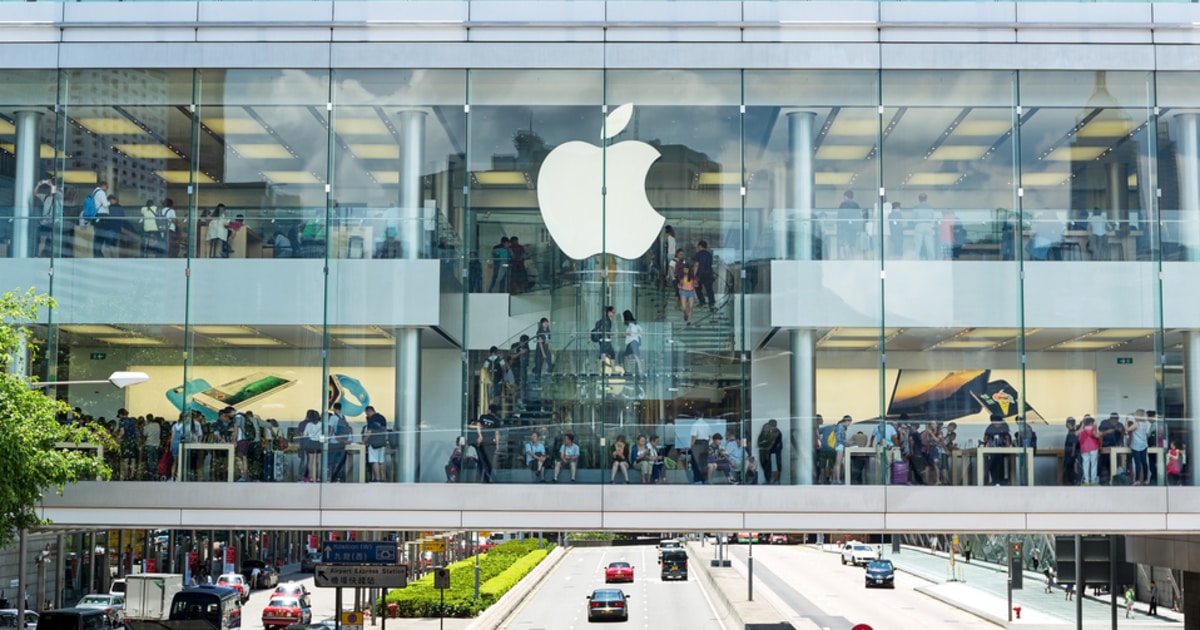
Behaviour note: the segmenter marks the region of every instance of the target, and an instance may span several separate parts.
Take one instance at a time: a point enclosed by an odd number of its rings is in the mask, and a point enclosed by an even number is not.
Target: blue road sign
[[[394,564],[398,563],[397,546],[394,541],[376,542],[344,541],[326,541],[321,543],[322,555],[322,562],[338,564]]]

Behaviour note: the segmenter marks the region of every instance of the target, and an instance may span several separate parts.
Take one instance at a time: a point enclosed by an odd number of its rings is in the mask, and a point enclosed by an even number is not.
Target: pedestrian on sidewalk
[[[1126,611],[1125,618],[1131,618],[1132,614],[1135,596],[1133,587],[1131,585],[1127,585],[1124,594],[1124,599]]]
[[[964,556],[966,563],[970,563],[971,559],[972,551],[972,547],[969,540],[965,542],[963,549]]]
[[[938,550],[938,539],[936,535],[930,536],[930,550],[931,554],[935,554]]]
[[[1044,569],[1044,574],[1046,578],[1045,589],[1045,593],[1052,593],[1053,586],[1054,582],[1054,575],[1052,571],[1048,568]]]
[[[1074,593],[1075,587],[1074,583],[1067,583],[1064,588],[1065,594],[1065,601],[1072,601]]]
[[[1157,616],[1158,589],[1155,581],[1151,580],[1150,584],[1149,605],[1147,614],[1151,616]]]

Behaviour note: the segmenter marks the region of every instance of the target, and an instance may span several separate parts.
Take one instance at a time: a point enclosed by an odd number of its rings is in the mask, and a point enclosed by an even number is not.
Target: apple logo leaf
[[[604,128],[602,134],[602,139],[611,139],[623,131],[631,119],[633,111],[633,103],[627,103],[617,107],[606,116]]]

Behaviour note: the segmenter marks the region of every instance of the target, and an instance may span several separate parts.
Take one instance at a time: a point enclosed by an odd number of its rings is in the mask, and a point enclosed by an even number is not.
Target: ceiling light
[[[230,325],[192,325],[190,330],[196,333],[207,335],[259,335],[260,333],[256,330],[246,326]],[[183,330],[183,327],[177,327],[178,329]]]
[[[165,181],[170,184],[187,184],[191,183],[190,172],[186,170],[155,170],[155,174]],[[207,184],[216,183],[214,179],[202,172],[195,173],[196,183]]]
[[[1154,333],[1154,329],[1105,329],[1086,335],[1086,339],[1115,339],[1124,340],[1145,337]]]
[[[336,133],[344,135],[390,135],[390,132],[386,125],[378,118],[335,118],[334,124]]]
[[[139,159],[179,159],[182,157],[168,147],[162,145],[150,144],[115,144],[113,148],[131,157]]]
[[[1006,340],[1020,335],[1021,330],[1017,328],[979,328],[960,334],[956,338],[960,339],[983,339]]]
[[[58,330],[73,334],[92,335],[119,335],[126,334],[127,331],[107,325],[99,325],[74,324],[70,325],[59,325]]]
[[[75,118],[75,122],[96,134],[107,135],[147,135],[147,131],[126,118],[108,118],[96,117],[94,118]]]
[[[230,144],[229,147],[235,151],[243,158],[258,159],[291,159],[296,157],[284,147],[278,144],[270,143],[265,144]]]
[[[280,341],[267,337],[215,337],[216,340],[229,345],[238,346],[278,346],[285,345]]]
[[[825,340],[818,343],[818,348],[829,349],[868,349],[874,347],[878,344],[878,340],[857,340],[846,339],[842,340]]]
[[[398,159],[400,155],[399,146],[394,144],[349,144],[348,148],[358,159]]]
[[[79,184],[94,183],[98,181],[98,177],[96,173],[92,171],[76,170],[67,170],[62,173],[62,179],[64,183],[73,184]]]
[[[1135,189],[1138,184],[1138,178],[1137,173],[1131,173],[1127,178],[1127,187],[1130,189]]]
[[[1021,183],[1023,187],[1047,187],[1060,185],[1069,178],[1069,173],[1022,173],[1021,178]]]
[[[0,135],[11,135],[15,134],[15,129],[14,125],[6,120],[0,119]]]
[[[399,173],[395,171],[371,171],[370,173],[377,183],[384,184],[399,184]]]
[[[910,176],[905,183],[908,185],[919,186],[946,186],[954,184],[961,177],[961,173],[939,173],[927,172],[925,173],[915,173]]]
[[[829,130],[827,135],[832,136],[875,136],[879,133],[880,129],[878,120],[854,120],[839,117],[835,119]]]
[[[263,176],[269,179],[276,184],[319,184],[320,180],[310,172],[304,171],[263,171]]]
[[[1008,120],[967,120],[960,123],[951,133],[951,135],[958,136],[997,136],[1005,134],[1012,130],[1012,122]]]
[[[1069,341],[1052,346],[1049,350],[1095,350],[1108,348],[1115,345],[1115,341],[1110,340],[1106,341]]]
[[[736,172],[703,172],[698,175],[697,181],[698,185],[705,186],[740,186],[742,181],[741,174]]]
[[[57,157],[64,157],[64,154],[56,151],[54,147],[43,143],[40,147],[39,157],[42,159],[53,159]],[[0,143],[0,149],[12,154],[15,155],[15,145],[8,143]]]
[[[889,337],[900,330],[895,328],[883,329],[871,327],[861,327],[859,328],[835,328],[827,335],[831,338],[848,338],[865,339],[872,338],[877,339],[881,334],[886,337]]]
[[[861,160],[867,157],[873,149],[874,145],[836,145],[822,144],[818,149],[816,155],[816,159],[829,160]]]
[[[200,122],[219,135],[268,135],[267,130],[260,125],[257,121],[247,118],[216,118],[212,119],[204,119]]]
[[[814,183],[818,185],[825,185],[840,186],[849,184],[855,177],[855,173],[833,172],[816,172],[814,175]]]
[[[1092,160],[1108,150],[1108,147],[1081,146],[1060,146],[1044,157],[1045,160],[1060,161],[1087,161]]]
[[[997,345],[998,341],[980,340],[951,340],[942,343],[935,346],[935,349],[941,350],[946,349],[982,349],[991,347]]]
[[[530,184],[528,177],[524,172],[518,171],[476,171],[471,174],[474,183],[484,186],[529,186]]]
[[[979,145],[942,145],[936,149],[929,155],[929,159],[940,160],[975,160],[980,158],[987,153],[990,147]]]
[[[157,339],[146,337],[97,337],[96,340],[100,342],[112,345],[137,346],[159,346],[166,345],[164,341]]]
[[[1119,138],[1128,135],[1134,128],[1132,121],[1128,120],[1092,120],[1076,133],[1076,137],[1087,138]]]
[[[389,347],[394,346],[395,342],[391,338],[377,337],[368,337],[364,338],[337,338],[336,341],[346,346],[365,347]]]

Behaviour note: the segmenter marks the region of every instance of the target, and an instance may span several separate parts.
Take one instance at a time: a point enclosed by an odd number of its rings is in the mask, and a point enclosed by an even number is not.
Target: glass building
[[[160,419],[162,449],[179,418],[196,418],[175,441],[185,449],[166,470],[141,451],[135,478],[309,480],[413,482],[617,482],[822,484],[1067,484],[1060,455],[1068,418],[1140,423],[1147,439],[1149,469],[1114,481],[1167,484],[1167,450],[1198,446],[1192,426],[1200,375],[1200,321],[1191,276],[1200,246],[1200,102],[1190,4],[477,2],[13,3],[0,40],[0,275],[7,290],[34,286],[59,302],[32,335],[40,353],[24,369],[46,381],[89,380],[120,370],[145,371],[151,381],[122,391],[65,385],[51,390],[84,417]],[[250,419],[250,464],[243,470],[217,415],[229,406]],[[328,417],[338,403],[353,439],[306,440],[302,419]],[[662,467],[640,469],[632,446],[657,434]],[[1120,449],[1100,458],[1101,482],[1133,466]],[[369,406],[382,416],[385,440],[364,435]],[[534,431],[548,456],[544,473],[526,451]],[[1004,422],[1009,439],[984,441],[992,417]],[[578,446],[578,459],[553,470],[566,443]],[[500,429],[475,427],[493,404]]]

